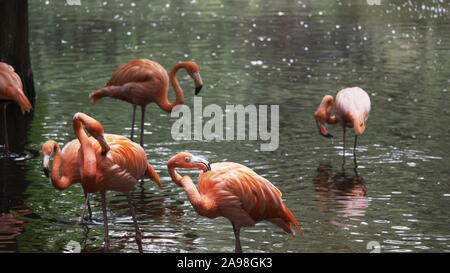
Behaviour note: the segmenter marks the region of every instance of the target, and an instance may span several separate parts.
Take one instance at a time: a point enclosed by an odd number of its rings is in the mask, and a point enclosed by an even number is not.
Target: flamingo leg
[[[105,191],[102,191],[101,194],[102,208],[103,212],[104,230],[105,237],[104,242],[104,252],[109,252],[110,242],[109,237],[108,224],[107,213],[106,204],[106,200]]]
[[[132,122],[131,129],[130,140],[134,141],[133,140],[134,136],[134,131],[135,119],[136,105],[133,105],[133,109]]]
[[[145,109],[147,107],[143,106],[142,107],[141,123],[141,127],[140,144],[143,148],[144,146],[144,125]]]
[[[3,149],[3,153],[5,154],[9,154],[8,139],[7,125],[6,110],[8,102],[7,104],[7,102],[3,104],[3,108],[4,126],[4,141],[5,141]]]
[[[88,195],[86,192],[87,205],[89,221],[93,222],[92,221],[92,211],[90,203],[88,196]]]
[[[80,220],[80,225],[83,222],[85,213],[86,213],[86,207],[88,211],[88,220],[92,222],[92,212],[90,204],[89,197],[88,193],[84,192],[85,200],[83,211]]]
[[[82,213],[80,219],[78,223],[79,224],[83,223],[85,212],[86,214],[86,210],[88,202],[88,197],[87,193],[84,193],[85,199],[85,200]]]
[[[130,210],[134,224],[135,230],[135,237],[138,248],[140,253],[143,253],[142,244],[142,234],[139,228],[139,226],[136,217],[134,207],[132,203],[131,194],[129,193],[127,193],[127,197],[130,209]]]
[[[240,228],[237,228],[233,223],[233,230],[235,237],[235,253],[242,253],[242,250],[240,240]]]
[[[355,169],[357,166],[356,157],[356,153],[357,141],[358,135],[355,135],[354,146],[354,159]]]
[[[343,164],[345,164],[345,149],[346,133],[346,128],[344,125],[343,130]]]

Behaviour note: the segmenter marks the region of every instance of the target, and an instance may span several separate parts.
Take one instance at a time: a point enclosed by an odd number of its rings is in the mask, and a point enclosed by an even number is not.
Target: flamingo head
[[[48,140],[42,145],[43,163],[43,171],[46,177],[49,177],[50,172],[49,169],[49,163],[50,159],[53,155],[59,151],[59,146],[57,142],[53,140]]]
[[[167,163],[167,165],[169,169],[180,168],[197,168],[203,171],[204,172],[211,171],[211,167],[209,162],[206,160],[201,158],[185,152],[181,152],[171,158]]]
[[[107,142],[104,137],[104,129],[100,122],[99,122],[93,118],[83,113],[79,112],[74,115],[73,119],[75,123],[74,124],[74,128],[75,132],[76,130],[75,126],[79,126],[78,120],[79,121],[84,124],[84,125],[86,129],[92,137],[93,137],[98,141],[102,148],[102,156],[106,156],[107,152],[111,149],[110,148]]]
[[[356,135],[360,135],[365,131],[366,127],[365,117],[363,116],[362,116],[358,118],[353,120],[353,128],[355,132]]]
[[[185,62],[186,65],[185,65],[187,73],[189,74],[194,81],[195,85],[195,95],[199,95],[197,94],[201,91],[203,84],[202,79],[200,75],[200,69],[198,65],[194,62]]]

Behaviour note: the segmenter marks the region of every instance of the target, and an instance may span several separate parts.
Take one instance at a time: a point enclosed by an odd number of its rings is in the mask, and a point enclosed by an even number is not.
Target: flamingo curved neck
[[[169,77],[170,82],[173,88],[176,95],[175,103],[171,103],[168,99],[168,95],[167,91],[166,94],[162,99],[162,103],[161,101],[160,106],[164,111],[168,112],[171,112],[173,108],[177,105],[185,103],[184,102],[184,94],[182,89],[176,77],[176,75],[179,69],[182,68],[186,69],[186,64],[184,63],[176,63],[171,70]]]
[[[64,190],[69,187],[72,183],[71,182],[67,177],[63,175],[63,177],[60,176],[61,164],[61,152],[59,148],[59,146],[55,146],[56,152],[52,166],[51,180],[54,187],[59,190]]]
[[[182,176],[178,174],[175,168],[173,167],[169,167],[169,173],[173,181],[179,185],[180,186],[182,186],[181,181],[182,183]]]
[[[188,175],[183,177],[177,173],[176,169],[172,167],[173,168],[169,168],[169,173],[173,181],[183,188],[191,204],[198,214],[203,216],[212,218],[217,216],[210,214],[213,212],[211,206],[209,206],[209,199],[201,195],[192,180]]]
[[[82,126],[82,122],[78,119],[74,119],[73,124],[74,130],[77,137],[80,143],[81,165],[82,169],[81,174],[81,182],[84,188],[88,187],[96,183],[96,159],[95,152],[89,140],[87,135],[84,131]]]

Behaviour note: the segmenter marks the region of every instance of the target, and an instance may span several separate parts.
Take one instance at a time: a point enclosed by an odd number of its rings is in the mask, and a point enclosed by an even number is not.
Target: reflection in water
[[[29,216],[33,214],[24,204],[25,195],[24,193],[29,183],[29,182],[25,177],[24,164],[25,158],[18,154],[13,153],[4,156],[0,156],[0,252],[16,252],[18,246],[17,241],[17,237],[24,232],[24,227],[26,226],[26,222],[22,220],[22,216]],[[12,151],[17,151],[18,143],[22,143],[23,146],[25,141],[20,140],[14,141],[10,141],[11,144],[14,143]]]
[[[358,174],[356,169],[350,172],[343,169],[337,172],[333,172],[331,165],[320,165],[317,169],[316,175],[313,179],[315,188],[316,199],[315,200],[319,205],[319,210],[325,213],[332,212],[336,212],[337,216],[355,221],[360,221],[360,218],[364,216],[370,202],[367,197],[366,190],[363,177]],[[335,222],[332,223],[341,226],[346,226],[348,225]]]
[[[26,223],[23,219],[22,221],[23,216],[29,216],[33,213],[27,208],[16,208],[9,213],[4,213],[0,212],[0,253],[15,252],[17,251],[17,237],[23,233],[25,229]]]
[[[15,252],[16,246],[16,237],[22,233],[24,229],[25,225],[24,221],[19,219],[16,215],[9,213],[1,213],[0,216],[0,253]]]

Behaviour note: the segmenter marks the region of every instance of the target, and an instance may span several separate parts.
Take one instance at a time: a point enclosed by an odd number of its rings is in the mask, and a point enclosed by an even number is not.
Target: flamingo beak
[[[203,170],[204,172],[211,171],[211,167],[209,162],[206,160],[199,157],[193,156],[191,160],[191,162],[195,164],[199,164],[200,166],[199,168]]]
[[[42,169],[46,177],[48,178],[50,173],[49,169],[49,165],[50,155],[44,155],[43,162],[43,167]]]
[[[194,78],[195,86],[195,95],[199,95],[197,94],[201,91],[203,84],[202,79],[199,72],[194,72],[192,75],[193,80]]]
[[[46,177],[49,178],[50,174],[49,168],[44,168],[42,169]]]
[[[317,121],[316,121],[318,129],[319,129],[319,133],[323,136],[327,138],[333,138],[333,135],[331,135],[323,124]]]

